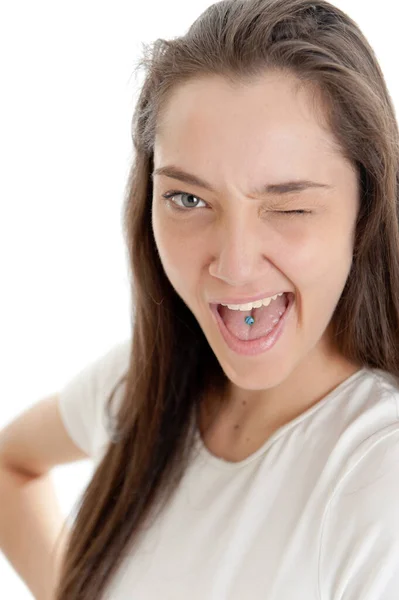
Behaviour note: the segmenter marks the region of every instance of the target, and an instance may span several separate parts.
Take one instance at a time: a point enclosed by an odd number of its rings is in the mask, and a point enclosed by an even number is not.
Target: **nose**
[[[209,267],[209,273],[214,277],[222,280],[231,287],[243,289],[248,287],[256,288],[255,282],[262,281],[269,275],[272,269],[272,264],[268,257],[268,250],[271,246],[271,239],[264,224],[252,219],[232,218],[227,222],[222,224],[212,237],[212,247],[211,251],[213,258]]]

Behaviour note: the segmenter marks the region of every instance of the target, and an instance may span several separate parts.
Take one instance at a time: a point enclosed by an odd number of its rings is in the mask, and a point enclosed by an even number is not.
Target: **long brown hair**
[[[345,357],[359,364],[399,374],[399,278],[398,129],[391,100],[381,71],[373,51],[356,24],[344,12],[324,1],[290,0],[223,0],[206,9],[183,36],[169,40],[159,39],[145,47],[137,69],[145,68],[145,76],[132,121],[134,157],[127,184],[124,208],[124,230],[130,265],[132,309],[131,315],[132,343],[123,399],[115,419],[114,437],[82,497],[66,551],[56,600],[98,600],[105,591],[122,560],[137,542],[138,535],[160,501],[165,502],[183,475],[194,440],[197,410],[204,393],[210,389],[223,390],[226,378],[197,321],[167,279],[158,255],[151,224],[153,145],[160,112],[175,87],[193,78],[217,74],[235,81],[249,81],[271,69],[294,73],[300,82],[320,91],[325,102],[327,122],[344,156],[350,160],[359,175],[361,202],[356,229],[353,263],[346,285],[331,321],[337,347]]]

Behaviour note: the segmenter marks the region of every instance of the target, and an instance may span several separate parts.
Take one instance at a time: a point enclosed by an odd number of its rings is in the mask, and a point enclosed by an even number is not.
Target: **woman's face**
[[[177,174],[153,174],[152,224],[159,255],[166,274],[177,293],[193,313],[228,378],[240,388],[258,390],[277,386],[297,369],[306,369],[310,377],[314,364],[320,365],[320,356],[329,361],[328,326],[347,279],[351,265],[358,200],[357,174],[334,146],[334,138],[320,122],[321,111],[315,109],[315,97],[293,77],[274,73],[248,84],[232,84],[220,77],[209,77],[186,83],[177,88],[164,108],[155,139],[154,154],[154,171],[167,166],[191,175],[180,178]],[[272,290],[295,293],[295,300],[281,336],[272,348],[254,356],[243,356],[230,349],[220,332],[208,304],[217,298],[254,296]],[[293,191],[276,190],[257,196],[253,190],[299,180],[307,180],[325,186]],[[167,201],[162,195],[172,191],[178,195]],[[207,183],[207,187],[193,181],[195,177]],[[298,210],[306,213],[282,212]]]

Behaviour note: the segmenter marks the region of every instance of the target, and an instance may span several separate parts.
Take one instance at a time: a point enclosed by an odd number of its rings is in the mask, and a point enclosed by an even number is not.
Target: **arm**
[[[24,581],[37,600],[46,600],[51,598],[50,594],[52,587],[56,582],[51,579],[57,576],[59,566],[53,552],[64,521],[57,501],[49,473],[38,477],[32,477],[19,473],[15,470],[2,466],[0,470],[0,495],[1,499],[0,520],[0,547],[9,562],[17,573]]]
[[[64,387],[60,393],[45,399],[28,409],[0,433],[0,549],[38,600],[50,600],[58,575],[58,570],[69,532],[66,527],[59,538],[64,522],[54,489],[50,471],[55,466],[87,458],[97,459],[109,442],[105,422],[104,404],[115,383],[127,369],[130,345],[129,339],[116,345],[80,370]]]
[[[362,453],[354,465],[343,477],[335,489],[325,515],[321,533],[319,563],[319,600],[397,600],[399,596],[399,423],[395,423],[366,441],[367,449]]]
[[[51,474],[51,468],[57,465],[87,458],[86,453],[76,446],[66,432],[59,413],[57,395],[40,401],[26,411],[4,429],[0,433],[0,549],[16,572],[21,577],[37,600],[50,600],[58,575],[58,570],[69,532],[57,500]]]

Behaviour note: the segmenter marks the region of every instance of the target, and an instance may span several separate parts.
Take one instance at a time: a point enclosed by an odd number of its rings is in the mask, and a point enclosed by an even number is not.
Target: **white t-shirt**
[[[399,380],[381,370],[362,369],[305,412],[276,431],[257,452],[236,464],[215,456],[205,447],[198,432],[192,461],[174,495],[114,577],[105,596],[107,600],[322,600],[399,600]],[[117,380],[127,369],[130,345],[127,339],[81,371],[60,393],[60,410],[71,438],[97,462],[108,445],[103,403]]]

